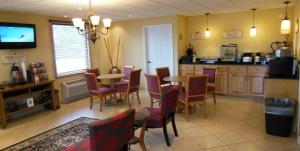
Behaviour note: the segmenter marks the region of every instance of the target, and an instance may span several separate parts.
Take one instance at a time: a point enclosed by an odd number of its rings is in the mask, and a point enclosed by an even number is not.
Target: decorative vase
[[[121,73],[121,71],[118,67],[114,66],[109,70],[110,75],[111,74],[116,74]]]

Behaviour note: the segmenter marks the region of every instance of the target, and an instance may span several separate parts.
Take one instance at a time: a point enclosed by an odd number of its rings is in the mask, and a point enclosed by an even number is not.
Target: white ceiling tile
[[[220,13],[242,11],[246,11],[252,8],[265,9],[283,7],[283,0],[92,0],[92,5],[95,13],[103,17],[109,17],[115,20],[125,20],[139,18],[173,15],[199,15],[207,12],[214,13]],[[51,16],[57,16],[61,17],[65,15],[72,17],[78,16],[79,17],[86,17],[88,8],[88,0],[0,0],[0,9],[3,11],[10,11],[21,12]],[[296,0],[292,0],[290,5],[294,5]],[[80,6],[83,10],[77,10]],[[131,14],[132,17],[128,16]]]

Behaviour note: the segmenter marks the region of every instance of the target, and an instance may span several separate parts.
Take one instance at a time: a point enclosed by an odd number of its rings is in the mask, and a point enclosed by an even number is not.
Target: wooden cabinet
[[[179,69],[180,67],[180,70],[179,71],[181,76],[187,76],[194,75],[195,68],[194,65],[180,65]]]
[[[264,96],[264,79],[265,75],[255,74],[249,74],[247,80],[248,78],[247,82],[248,80],[247,87],[248,85],[247,90],[247,94],[250,96]]]
[[[264,87],[265,87],[264,82],[265,84],[265,77],[268,69],[266,68],[268,67],[258,66],[249,66],[248,69],[247,86],[247,94],[250,96],[264,96],[265,92]]]
[[[228,82],[227,77],[227,72],[218,72],[216,78],[216,92],[220,94],[226,94],[227,92],[227,80]]]
[[[228,89],[228,93],[234,95],[246,95],[246,88],[247,80],[246,82],[247,74],[246,76],[247,67],[245,66],[229,66],[228,69],[229,70],[228,77],[228,84],[229,82]]]
[[[204,67],[215,68],[217,69],[216,82],[216,92],[220,94],[225,94],[245,96],[256,96],[260,97],[264,96],[265,92],[264,83],[265,83],[265,79],[264,79],[268,69],[266,66],[244,65],[181,65],[180,68],[180,75],[186,76],[187,75],[194,75],[201,74],[203,73],[203,69]]]

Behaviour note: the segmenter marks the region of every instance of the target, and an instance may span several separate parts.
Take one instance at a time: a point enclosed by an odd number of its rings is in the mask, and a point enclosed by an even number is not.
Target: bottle
[[[34,78],[35,82],[35,84],[38,84],[39,82],[39,76],[36,74]]]
[[[192,62],[195,63],[196,61],[196,55],[194,53],[193,56]]]

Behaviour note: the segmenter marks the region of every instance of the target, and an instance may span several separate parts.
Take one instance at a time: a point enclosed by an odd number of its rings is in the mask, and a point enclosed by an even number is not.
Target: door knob
[[[147,63],[153,63],[151,61],[147,61]]]

